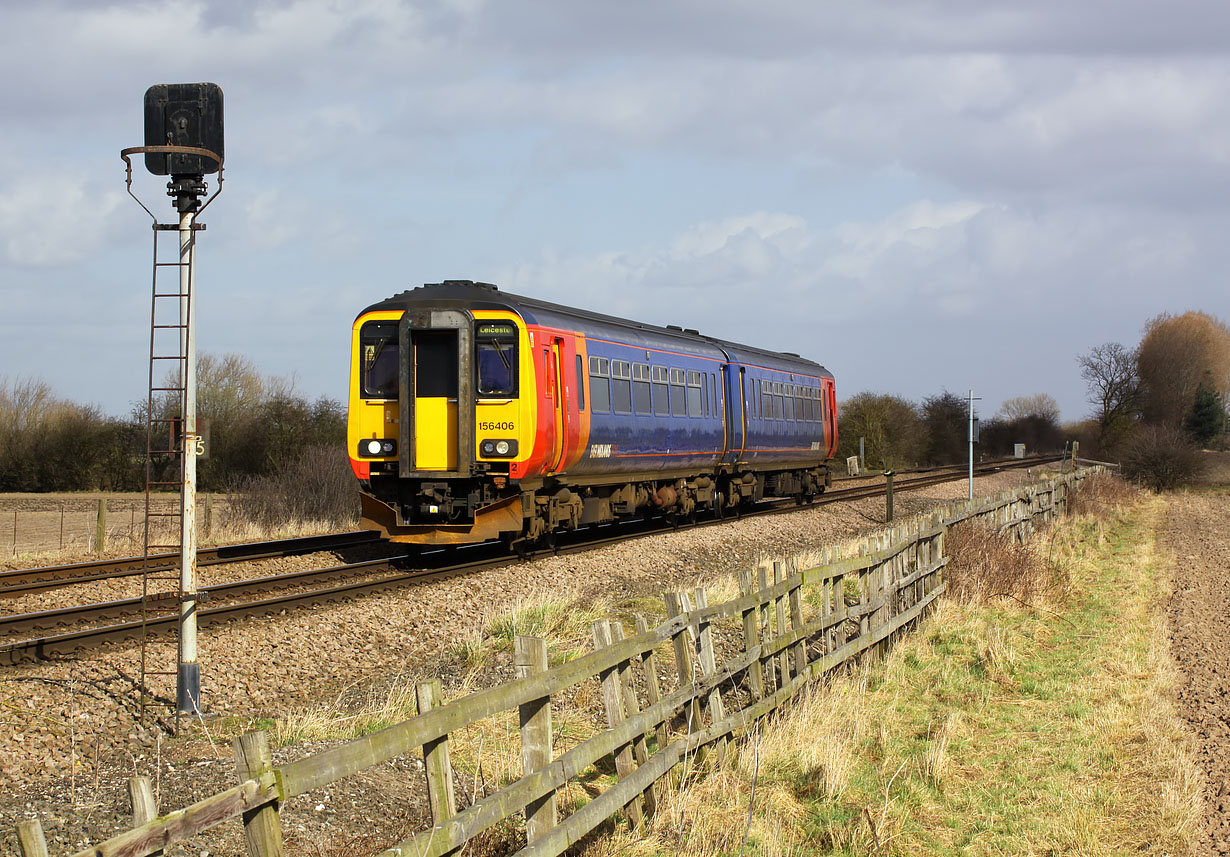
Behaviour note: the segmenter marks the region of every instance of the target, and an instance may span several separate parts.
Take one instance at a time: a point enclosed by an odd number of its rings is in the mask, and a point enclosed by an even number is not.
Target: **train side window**
[[[796,419],[801,421],[806,419],[804,407],[804,401],[803,396],[804,388],[800,386],[795,386],[795,405]]]
[[[367,322],[360,330],[361,380],[361,391],[364,398],[398,399],[399,395],[399,367],[398,363],[399,341],[399,323],[395,321],[381,322]]]
[[[633,405],[635,413],[647,415],[652,413],[650,384],[649,379],[650,375],[648,364],[634,363],[632,368]]]
[[[714,373],[710,375],[711,399],[713,405],[712,414],[714,419],[721,419],[721,405],[718,393],[717,381],[718,375]]]
[[[608,379],[609,367],[609,359],[590,355],[589,362],[590,384],[590,406],[591,412],[610,412],[610,384]]]
[[[795,419],[795,400],[793,394],[793,385],[784,385],[784,404],[785,408],[784,415],[784,419],[792,421]]]
[[[687,383],[687,411],[689,416],[694,417],[700,417],[703,415],[702,408],[701,377],[699,371],[689,370],[686,377]]]
[[[802,401],[803,411],[802,420],[809,422],[813,421],[814,417],[813,407],[814,405],[813,390],[808,387],[803,387],[801,391],[803,395]]]
[[[667,368],[662,366],[652,366],[652,387],[653,409],[655,415],[660,416],[669,415],[670,411],[668,377]]]
[[[703,415],[706,419],[710,417],[709,390],[708,373],[701,373],[701,381]]]
[[[615,413],[624,414],[632,413],[632,400],[630,364],[626,361],[614,360],[611,364],[612,409]]]
[[[576,357],[576,377],[578,404],[578,410],[582,412],[585,408],[584,364],[582,356],[579,353]]]
[[[670,393],[671,415],[677,417],[686,415],[685,372],[681,369],[671,368],[669,372],[671,389]]]
[[[774,419],[780,420],[784,418],[783,387],[784,385],[780,382],[774,382],[773,385],[773,413]]]

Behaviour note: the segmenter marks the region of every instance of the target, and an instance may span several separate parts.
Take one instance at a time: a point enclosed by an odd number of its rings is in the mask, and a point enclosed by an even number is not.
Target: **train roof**
[[[551,316],[583,320],[591,324],[637,332],[643,335],[689,343],[694,347],[719,347],[732,361],[746,363],[762,363],[770,361],[778,365],[771,368],[783,368],[781,364],[797,366],[798,370],[833,377],[822,365],[794,353],[773,351],[704,335],[695,330],[672,326],[664,327],[626,319],[502,291],[493,284],[464,280],[447,280],[436,284],[427,284],[397,294],[364,309],[359,315],[377,311],[404,310],[420,304],[428,303],[434,306],[486,310],[501,310],[514,312],[533,324],[549,322]]]

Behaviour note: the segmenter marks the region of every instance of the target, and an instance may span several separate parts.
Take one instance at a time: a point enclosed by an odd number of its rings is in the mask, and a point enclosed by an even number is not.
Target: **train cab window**
[[[684,370],[672,368],[670,372],[671,398],[671,416],[686,416],[685,375]]]
[[[363,325],[360,332],[361,376],[362,397],[367,398],[397,399],[399,395],[399,367],[398,363],[399,341],[399,325],[397,321],[369,322]]]
[[[583,411],[585,407],[584,365],[582,356],[579,353],[576,357],[576,382],[577,388],[578,410]]]
[[[475,327],[477,382],[478,397],[498,397],[509,398],[515,396],[517,391],[518,343],[518,328],[510,322],[480,322]]]
[[[650,372],[648,364],[637,363],[632,365],[633,400],[635,413],[648,415],[652,413],[651,403]]]
[[[611,379],[612,409],[615,413],[628,414],[632,412],[632,401],[630,364],[626,361],[614,360],[611,364]]]
[[[667,368],[662,366],[652,366],[652,394],[654,414],[659,416],[670,415],[670,404]]]
[[[608,378],[609,370],[609,359],[590,355],[589,362],[590,386],[590,406],[591,412],[610,412],[610,386]]]

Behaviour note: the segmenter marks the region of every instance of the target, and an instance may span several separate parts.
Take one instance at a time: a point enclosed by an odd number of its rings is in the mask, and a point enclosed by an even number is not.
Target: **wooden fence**
[[[985,500],[952,505],[864,541],[852,556],[830,551],[818,567],[793,571],[780,562],[740,575],[740,597],[710,606],[705,589],[665,594],[666,620],[653,628],[641,617],[630,636],[620,622],[593,623],[594,652],[548,670],[545,640],[518,636],[515,646],[516,680],[442,704],[439,681],[417,686],[419,716],[311,756],[274,767],[266,732],[251,732],[233,742],[240,785],[159,818],[146,777],[130,781],[134,828],[79,853],[76,857],[145,857],[229,819],[241,818],[249,855],[267,857],[284,854],[281,813],[285,801],[408,753],[422,753],[432,825],[379,857],[435,857],[457,853],[466,842],[503,820],[523,813],[528,842],[519,855],[558,855],[608,819],[622,815],[635,827],[655,812],[672,771],[726,755],[730,740],[795,696],[808,684],[842,666],[877,653],[920,621],[929,606],[944,592],[945,534],[952,524],[977,518],[1025,540],[1039,520],[1049,521],[1066,507],[1068,495],[1095,467]],[[523,777],[459,811],[453,790],[450,735],[493,715],[518,711]],[[596,676],[600,681],[608,727],[556,757],[552,739],[552,697]],[[562,818],[557,794],[594,764],[613,756],[617,783]],[[19,842],[25,857],[48,854],[39,821],[30,819],[18,828]],[[675,687],[666,693],[659,677],[669,652],[675,665]],[[717,628],[723,628],[724,648],[714,644]]]

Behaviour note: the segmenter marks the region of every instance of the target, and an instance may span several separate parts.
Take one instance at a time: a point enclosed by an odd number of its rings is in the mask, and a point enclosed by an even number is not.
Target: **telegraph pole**
[[[975,397],[971,388],[968,394],[968,412],[969,416],[968,435],[969,463],[968,498],[972,501],[974,494],[973,482],[974,478],[974,445],[977,441],[976,424],[974,413],[974,401],[978,400],[982,397]]]

